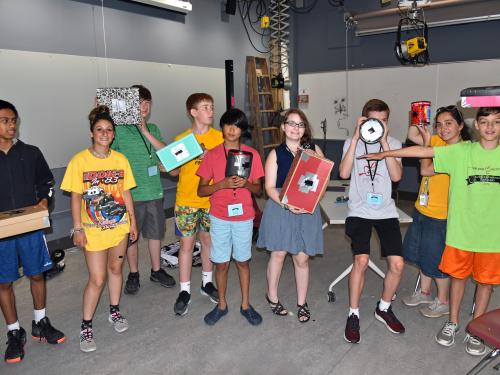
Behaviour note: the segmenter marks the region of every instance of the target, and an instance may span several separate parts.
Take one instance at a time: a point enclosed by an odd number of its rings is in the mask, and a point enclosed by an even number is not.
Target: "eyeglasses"
[[[201,110],[206,112],[210,111],[214,111],[216,106],[212,105],[204,104],[206,105],[202,105],[196,108],[197,110]]]
[[[460,111],[456,105],[448,105],[450,106],[441,107],[437,109],[436,113],[436,117],[442,113],[445,112],[455,113],[459,121],[457,122],[461,123],[464,121],[462,113]]]
[[[306,124],[303,122],[295,123],[297,122],[291,121],[285,121],[284,123],[289,126],[292,127],[296,128],[300,128],[302,129],[306,127]]]
[[[18,120],[18,118],[17,117],[9,118],[5,117],[1,117],[0,120],[0,124],[5,125],[6,125],[10,122],[12,125],[16,125]]]

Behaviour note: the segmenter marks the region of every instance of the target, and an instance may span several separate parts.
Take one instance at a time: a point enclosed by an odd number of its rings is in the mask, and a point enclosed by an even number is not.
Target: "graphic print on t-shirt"
[[[476,183],[500,183],[500,168],[488,167],[482,167],[469,166],[466,180],[468,185]]]
[[[119,192],[123,191],[123,186],[124,170],[102,170],[100,171],[91,171],[83,173],[83,180],[84,188],[82,197],[85,203],[85,209],[89,217],[95,226],[103,230],[116,227],[120,222],[126,213],[126,209],[122,194]]]

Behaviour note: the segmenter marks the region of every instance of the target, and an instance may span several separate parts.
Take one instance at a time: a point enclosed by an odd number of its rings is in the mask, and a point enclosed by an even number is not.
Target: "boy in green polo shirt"
[[[160,180],[159,161],[155,151],[165,146],[158,127],[154,124],[145,122],[150,114],[152,97],[150,91],[142,85],[135,85],[131,87],[139,89],[141,117],[142,119],[140,125],[124,125],[116,127],[115,138],[111,148],[124,154],[128,159],[138,187],[131,190],[133,199],[138,232],[148,241],[148,246],[151,262],[151,269],[150,280],[168,288],[176,284],[172,276],[168,275],[160,266],[161,241],[165,233],[165,218],[163,206],[163,188]],[[137,241],[129,245],[127,252],[127,259],[130,271],[125,286],[125,294],[134,294],[138,292],[140,285],[138,267],[138,250]]]

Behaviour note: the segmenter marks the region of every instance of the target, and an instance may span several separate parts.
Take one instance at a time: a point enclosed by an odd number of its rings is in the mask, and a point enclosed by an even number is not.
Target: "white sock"
[[[7,325],[8,331],[17,330],[15,329],[19,330],[20,329],[20,325],[19,321],[14,322],[16,323],[10,324]]]
[[[34,317],[35,323],[37,323],[46,316],[46,312],[45,308],[38,310],[34,310]]]
[[[381,299],[380,299],[378,307],[380,311],[382,311],[386,312],[389,308],[391,304],[391,302],[387,302]]]
[[[212,276],[213,272],[212,271],[208,272],[202,271],[202,283],[204,287],[208,282],[212,282]]]
[[[354,308],[349,308],[349,311],[348,316],[351,316],[353,314],[357,316],[359,319],[359,308],[353,309]]]
[[[180,290],[181,292],[184,291],[188,292],[189,294],[191,293],[190,290],[190,283],[191,285],[190,281],[186,282],[180,282]]]

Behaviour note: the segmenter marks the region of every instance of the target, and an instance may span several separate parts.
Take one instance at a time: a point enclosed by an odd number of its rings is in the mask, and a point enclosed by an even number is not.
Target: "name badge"
[[[243,208],[242,203],[238,203],[236,204],[232,204],[227,206],[228,210],[228,217],[240,216],[243,215]]]
[[[367,202],[368,204],[381,205],[383,201],[383,197],[382,194],[372,193],[367,193]]]
[[[158,173],[158,166],[154,165],[149,167],[148,168],[148,176],[152,177],[153,176],[157,175]]]
[[[419,204],[422,206],[427,207],[428,203],[429,195],[424,193],[421,193],[419,196]]]

